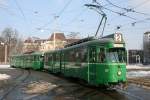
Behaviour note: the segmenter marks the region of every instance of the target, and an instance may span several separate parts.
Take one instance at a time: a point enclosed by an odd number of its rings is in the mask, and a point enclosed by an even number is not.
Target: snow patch
[[[126,68],[129,69],[150,69],[150,65],[144,66],[146,65],[127,65]]]
[[[131,72],[127,72],[127,77],[130,78],[139,77],[143,77],[150,76],[150,71],[129,71]]]
[[[0,69],[9,68],[10,68],[10,65],[0,65]]]
[[[0,74],[0,80],[5,80],[10,78],[12,76],[5,74]]]

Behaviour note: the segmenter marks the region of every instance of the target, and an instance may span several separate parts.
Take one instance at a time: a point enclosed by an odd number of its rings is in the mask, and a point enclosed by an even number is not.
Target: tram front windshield
[[[122,63],[126,61],[125,58],[125,48],[111,48],[111,50],[110,48],[106,54],[106,57],[107,61],[111,62],[115,62],[113,63],[118,62],[122,62]]]

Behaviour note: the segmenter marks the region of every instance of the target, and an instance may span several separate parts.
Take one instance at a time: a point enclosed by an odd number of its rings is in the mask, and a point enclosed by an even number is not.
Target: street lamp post
[[[8,54],[7,53],[7,49],[8,47],[6,43],[5,45],[5,65],[7,62]]]
[[[53,38],[54,46],[54,51],[56,47],[55,38],[55,31],[54,34],[54,40]]]
[[[8,47],[6,43],[2,42],[0,44],[4,46],[5,50],[4,56],[5,54],[4,59],[5,65],[7,63],[8,53],[7,51]]]
[[[58,27],[58,20],[59,16],[57,15],[54,16],[55,23],[54,27],[55,25],[55,31],[59,30],[57,29]],[[56,48],[56,32],[52,33],[54,34],[53,40],[54,46],[54,51]]]

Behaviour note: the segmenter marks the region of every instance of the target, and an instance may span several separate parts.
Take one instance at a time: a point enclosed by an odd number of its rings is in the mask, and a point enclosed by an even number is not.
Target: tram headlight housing
[[[122,74],[121,71],[118,71],[117,75],[118,74],[120,76]]]

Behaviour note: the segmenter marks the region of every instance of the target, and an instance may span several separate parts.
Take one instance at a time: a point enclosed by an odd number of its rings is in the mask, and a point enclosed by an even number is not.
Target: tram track
[[[126,98],[130,98],[132,100],[144,100],[142,98],[129,92],[124,90],[123,87],[116,87],[108,89],[108,90],[104,88],[101,88],[97,89],[97,87],[88,85],[88,84],[83,83],[85,82],[77,82],[73,80],[67,79],[63,77],[62,78],[62,79],[69,80],[69,82],[71,82],[75,83],[84,87],[86,87],[90,89],[95,89],[93,90],[92,90],[88,93],[88,92],[81,96],[82,97],[86,97],[83,95],[89,94],[93,92],[90,92],[95,90],[95,92],[97,90],[101,93],[103,93],[103,95],[107,96],[112,100],[119,100],[120,98],[118,98],[119,94],[120,96],[120,97],[124,97],[122,96],[125,95],[128,97]],[[76,88],[78,89],[68,92],[71,93],[78,93],[75,91],[79,91],[77,90],[81,88]],[[114,96],[112,93],[112,92],[116,92]],[[123,94],[124,95],[120,95],[121,94]],[[118,96],[116,96],[117,94]]]
[[[15,83],[8,88],[6,92],[5,90],[3,94],[0,98],[0,100],[5,100],[6,97],[16,88],[22,83],[26,81],[24,80],[27,80],[29,77],[31,73],[30,70],[21,70],[21,74],[20,74],[14,78],[15,82]]]
[[[139,85],[137,86],[143,87],[149,89],[150,89],[150,79],[138,78],[132,78],[127,80],[129,81],[127,82],[134,84]]]
[[[132,100],[136,99],[134,100],[144,100],[142,98],[136,95],[132,94],[129,92],[124,90],[124,89],[117,87],[115,88],[114,89],[118,92],[124,94],[132,98],[134,99]]]
[[[129,92],[122,89],[123,88],[115,87],[116,88],[103,89],[99,88],[99,89],[94,88],[100,92],[100,94],[106,95],[104,96],[108,97],[108,100],[110,97],[110,100],[129,100],[127,99],[132,100],[144,100],[142,98]]]
[[[124,90],[120,89],[122,88],[117,87],[112,90],[108,90],[91,86],[83,84],[83,83],[81,84],[80,82],[76,82],[76,80],[70,80],[63,77],[59,77],[59,79],[53,78],[53,84],[57,84],[59,87],[54,88],[50,93],[47,94],[54,93],[58,93],[56,94],[58,95],[54,94],[54,97],[59,98],[65,98],[65,97],[78,99],[80,100],[84,100],[89,98],[93,98],[101,96],[106,98],[108,100],[145,100],[143,99],[137,95],[136,95],[131,92]],[[18,75],[12,79],[17,83],[15,83],[12,85],[10,85],[10,88],[6,91],[5,92],[0,99],[1,100],[6,100],[12,96],[16,93],[12,91],[14,91],[20,87],[20,84],[24,82],[29,79],[30,75],[31,77],[31,71],[29,70],[16,69],[18,70]],[[32,77],[39,77],[37,78],[41,79],[43,78],[38,76],[40,75],[41,76],[38,71],[32,71],[33,72],[32,75],[35,75]],[[65,92],[60,93],[60,90],[62,90],[64,89],[67,91]],[[37,97],[44,97],[43,94],[41,94]],[[64,81],[59,81],[61,80],[66,80]],[[46,77],[49,78],[49,75]],[[51,76],[55,76],[57,75],[53,75]],[[52,81],[51,79],[50,82]],[[44,76],[43,74],[42,76]],[[47,80],[46,78],[45,80]],[[21,97],[23,97],[22,95]],[[68,88],[69,87],[71,88]]]
[[[17,75],[17,76],[13,78],[13,80],[17,80],[19,77],[23,75],[24,71],[25,70],[20,69],[16,69],[20,71],[19,75]]]
[[[126,98],[131,98],[128,100],[132,99],[130,100],[144,100],[142,98],[129,92],[125,90],[121,87],[116,87],[108,89],[108,90],[104,88],[98,88],[97,90],[97,87],[90,86],[83,83],[77,82],[72,81],[74,82],[72,83],[75,83],[84,87],[87,87],[89,89],[86,89],[91,91],[89,93],[87,92],[83,95],[80,97],[86,97],[84,95],[92,93],[93,92],[98,90],[100,93],[106,96],[107,96],[112,100],[117,100],[121,99],[118,97],[120,94],[120,97],[123,97],[123,95],[126,95]],[[81,89],[79,88],[76,89],[76,91],[74,90],[69,92],[70,93],[77,93],[78,89]],[[112,94],[113,92],[114,94],[115,95]],[[70,82],[72,82],[71,80]]]

